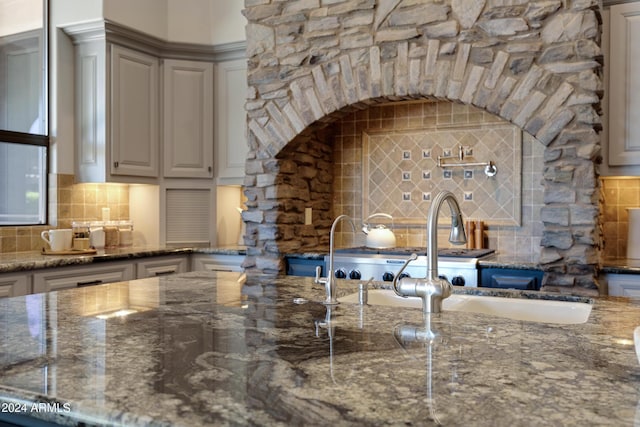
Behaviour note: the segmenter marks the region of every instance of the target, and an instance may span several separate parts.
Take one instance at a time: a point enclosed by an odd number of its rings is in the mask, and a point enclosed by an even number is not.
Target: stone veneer
[[[543,180],[545,206],[540,210],[543,223],[540,262],[545,272],[543,289],[563,292],[597,294],[597,275],[601,236],[599,224],[597,163],[600,157],[600,118],[598,113],[601,91],[600,11],[597,0],[443,0],[246,0],[244,13],[247,18],[248,98],[246,105],[250,151],[246,163],[245,191],[248,209],[243,215],[247,231],[245,241],[249,248],[244,266],[248,272],[279,272],[284,269],[282,254],[326,246],[332,218],[332,124],[347,113],[383,102],[428,98],[469,104],[494,114],[522,128],[545,146]],[[304,226],[304,207],[314,208],[314,224]]]

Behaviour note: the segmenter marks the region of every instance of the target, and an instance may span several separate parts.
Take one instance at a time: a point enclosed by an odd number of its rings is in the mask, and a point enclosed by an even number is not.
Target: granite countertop
[[[636,259],[622,258],[610,258],[604,260],[602,268],[602,272],[606,273],[629,274],[640,274],[640,260]]]
[[[89,264],[101,262],[135,259],[155,256],[188,254],[195,253],[203,253],[227,255],[246,255],[246,247],[242,246],[207,247],[183,247],[151,246],[137,247],[128,247],[110,248],[97,250],[96,254],[80,255],[46,255],[40,252],[22,252],[6,254],[0,253],[0,273],[5,273],[25,271],[47,268]]]
[[[26,415],[65,424],[149,426],[240,425],[419,425],[479,426],[496,425],[632,425],[640,416],[640,367],[634,348],[634,328],[640,325],[640,306],[627,299],[597,298],[587,323],[564,325],[530,322],[463,312],[446,312],[424,318],[420,310],[343,303],[329,312],[321,302],[324,290],[305,277],[248,277],[241,273],[193,272],[0,300],[0,417]],[[338,281],[340,295],[355,291],[357,281]],[[412,332],[425,340],[399,340],[397,331]],[[126,316],[104,318],[98,316],[126,309],[138,310]],[[526,295],[511,291],[508,296]],[[33,401],[49,405],[32,406]],[[471,292],[463,287],[455,292]]]

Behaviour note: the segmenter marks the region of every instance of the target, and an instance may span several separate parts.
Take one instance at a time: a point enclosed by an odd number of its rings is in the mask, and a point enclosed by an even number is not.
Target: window
[[[47,3],[42,0],[0,0],[0,225],[46,224],[47,165],[48,139],[47,55],[46,30]]]

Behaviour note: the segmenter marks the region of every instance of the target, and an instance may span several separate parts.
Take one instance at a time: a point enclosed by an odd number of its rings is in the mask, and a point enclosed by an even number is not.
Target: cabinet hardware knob
[[[208,172],[211,173],[212,171],[212,166],[209,166],[208,168]]]
[[[114,167],[117,168],[119,167],[119,162],[117,161],[114,162]]]

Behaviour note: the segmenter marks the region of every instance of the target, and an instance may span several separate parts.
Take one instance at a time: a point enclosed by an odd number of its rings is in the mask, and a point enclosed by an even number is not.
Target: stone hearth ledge
[[[431,329],[437,333],[429,350],[425,343],[401,344],[394,338],[394,329],[404,326],[424,327],[421,310],[339,304],[331,328],[324,324],[327,309],[320,303],[324,290],[307,278],[287,276],[265,277],[236,273],[194,272],[182,274],[0,300],[0,355],[0,404],[42,402],[60,404],[57,412],[27,414],[44,420],[73,425],[128,425],[132,426],[209,425],[452,425],[632,425],[639,413],[640,367],[633,347],[633,330],[640,322],[640,306],[626,299],[597,298],[587,324],[559,325],[518,321],[478,314],[445,312],[431,317]],[[124,317],[99,320],[94,314],[97,295],[134,295],[141,311]],[[354,292],[356,282],[339,282],[340,294]]]

